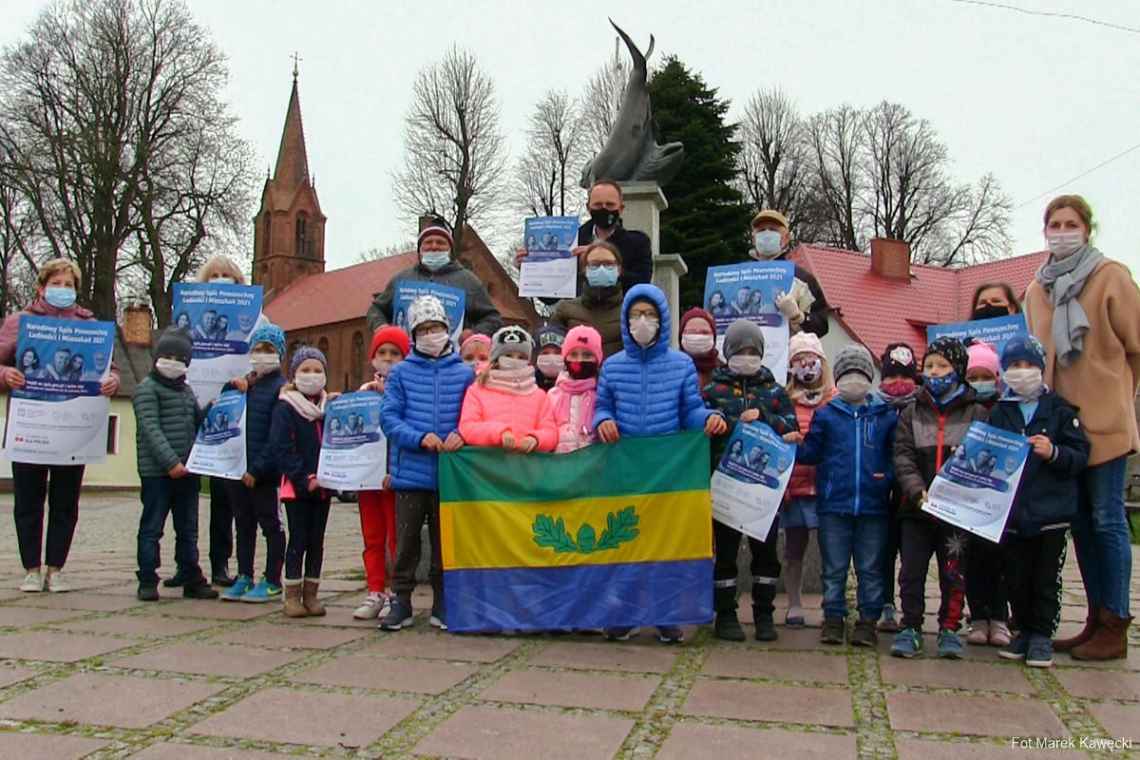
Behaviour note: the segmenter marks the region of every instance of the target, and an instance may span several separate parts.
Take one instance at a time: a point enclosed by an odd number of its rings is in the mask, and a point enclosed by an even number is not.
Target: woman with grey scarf
[[[1126,266],[1107,258],[1089,242],[1095,226],[1091,209],[1082,196],[1066,195],[1053,199],[1044,213],[1044,233],[1051,254],[1027,289],[1025,308],[1029,329],[1047,348],[1047,361],[1042,381],[1079,409],[1079,420],[1092,444],[1088,469],[1081,475],[1079,511],[1071,527],[1089,607],[1085,627],[1076,637],[1055,642],[1056,651],[1069,651],[1074,658],[1093,660],[1123,658],[1127,653],[1127,630],[1132,619],[1129,610],[1131,567],[1130,532],[1124,507],[1123,493],[1128,455],[1140,450],[1134,402],[1140,380],[1140,291]]]

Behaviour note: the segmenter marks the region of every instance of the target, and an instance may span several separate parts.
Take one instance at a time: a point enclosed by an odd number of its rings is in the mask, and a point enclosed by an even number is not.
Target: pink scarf
[[[533,366],[528,365],[517,369],[500,369],[492,367],[488,371],[485,383],[486,387],[495,390],[521,396],[530,395],[536,388],[535,370]]]
[[[315,421],[323,418],[326,402],[328,395],[325,391],[321,392],[319,403],[315,404],[303,394],[291,385],[282,387],[279,398],[287,403],[301,416],[309,421]]]
[[[564,372],[559,376],[556,386],[559,390],[557,406],[554,410],[556,419],[561,424],[569,420],[572,398],[581,394],[582,398],[580,407],[581,417],[587,428],[591,428],[595,408],[596,394],[590,392],[596,389],[597,379],[594,377],[576,380],[570,378],[568,374]]]

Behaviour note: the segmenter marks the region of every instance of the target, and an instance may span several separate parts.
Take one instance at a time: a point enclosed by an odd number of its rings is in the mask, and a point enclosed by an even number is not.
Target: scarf
[[[889,405],[894,409],[899,410],[905,407],[916,400],[920,386],[916,386],[913,390],[908,393],[901,396],[894,396],[884,393],[880,393],[880,397]]]
[[[1083,340],[1090,327],[1086,312],[1077,300],[1088,278],[1103,260],[1103,253],[1087,244],[1068,257],[1058,260],[1051,256],[1036,273],[1036,279],[1049,295],[1054,309],[1052,325],[1052,333],[1057,361],[1063,366],[1069,366],[1079,358],[1083,349]]]
[[[569,377],[564,371],[559,377],[556,386],[561,392],[557,398],[557,405],[554,410],[556,419],[561,424],[570,419],[571,403],[574,396],[581,396],[580,419],[586,420],[586,427],[591,427],[593,418],[596,398],[597,377],[593,377],[576,380]]]
[[[829,400],[833,394],[833,386],[828,386],[821,381],[816,389],[796,384],[790,390],[788,395],[794,403],[807,407],[814,408]]]
[[[315,421],[323,418],[326,402],[328,395],[325,391],[321,392],[319,404],[315,403],[291,385],[286,385],[281,390],[279,398],[289,404],[300,416],[309,421]]]
[[[699,373],[704,373],[709,372],[717,368],[720,364],[719,354],[714,346],[712,350],[704,354],[696,355],[686,353],[692,360]]]
[[[485,383],[486,387],[495,390],[521,396],[529,395],[537,389],[534,368],[528,365],[517,369],[506,370],[491,367],[487,372]]]
[[[179,390],[183,389],[186,385],[186,376],[172,379],[164,376],[153,368],[149,374],[156,382],[172,389]]]
[[[944,410],[952,404],[956,399],[965,394],[967,387],[965,383],[959,382],[956,386],[941,397],[933,397],[937,407],[940,411]]]

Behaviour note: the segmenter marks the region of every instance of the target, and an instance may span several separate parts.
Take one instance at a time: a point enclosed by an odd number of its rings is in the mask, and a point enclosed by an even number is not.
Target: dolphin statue
[[[646,59],[652,54],[655,38],[651,35],[647,52],[643,55],[627,34],[610,19],[610,23],[625,43],[631,55],[633,66],[616,121],[603,149],[584,166],[580,183],[581,188],[589,188],[596,179],[610,179],[618,181],[656,181],[663,186],[677,173],[685,150],[680,142],[658,145],[656,138],[647,83],[647,70]]]

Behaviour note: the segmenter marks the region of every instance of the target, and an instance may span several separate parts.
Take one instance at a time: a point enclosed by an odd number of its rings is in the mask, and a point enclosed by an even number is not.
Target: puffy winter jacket
[[[622,306],[621,321],[624,350],[606,359],[601,369],[594,421],[595,428],[606,420],[615,420],[622,435],[637,436],[665,435],[684,429],[700,428],[714,412],[704,406],[697,383],[697,372],[690,357],[669,347],[671,330],[668,304],[663,292],[654,286],[642,284],[636,286],[627,293]],[[628,312],[633,301],[646,296],[655,304],[660,316],[660,330],[657,340],[646,349],[638,345],[629,332]]]
[[[308,498],[309,477],[317,474],[322,436],[323,419],[309,420],[299,415],[288,402],[279,399],[274,407],[270,431],[270,446],[273,459],[280,473],[290,481],[298,498]]]
[[[476,446],[499,447],[504,432],[511,431],[517,443],[527,436],[534,436],[538,441],[538,451],[553,452],[558,442],[558,432],[546,392],[539,388],[526,395],[517,395],[491,388],[476,382],[471,384],[467,389],[462,407],[458,431],[467,444]]]
[[[151,372],[137,387],[132,400],[136,421],[136,442],[139,477],[165,477],[171,468],[180,463],[185,465],[195,439],[198,427],[204,416],[189,385],[185,383],[175,384],[157,377]]]
[[[406,359],[393,367],[387,379],[381,410],[381,427],[396,453],[388,459],[393,490],[435,491],[438,487],[438,454],[420,448],[426,434],[433,433],[444,439],[458,428],[465,391],[475,377],[473,371],[463,363],[455,351],[435,360],[413,351]]]
[[[797,463],[793,468],[785,494],[785,499],[804,498],[811,498],[817,496],[815,466]],[[811,406],[794,401],[796,416],[800,431],[806,434],[810,429],[811,422],[816,412],[838,393],[833,387],[827,399],[816,406]]]
[[[816,466],[817,511],[825,514],[888,516],[889,498],[893,478],[892,451],[898,417],[892,408],[872,396],[866,404],[853,406],[837,396],[815,412],[805,440],[797,450],[797,462]]]
[[[246,402],[246,432],[247,470],[259,483],[276,483],[281,476],[273,455],[270,442],[270,432],[273,414],[281,389],[285,384],[285,378],[279,369],[265,375],[258,377],[253,373],[246,378],[250,384],[247,391]],[[231,385],[227,383],[223,390],[230,389]]]
[[[434,271],[419,264],[397,273],[389,282],[384,291],[374,294],[374,300],[366,316],[370,331],[374,331],[393,320],[393,306],[397,283],[401,281],[418,282],[433,282],[465,291],[465,311],[464,326],[477,332],[490,336],[502,325],[501,316],[480,279],[472,272],[454,260],[452,262]]]
[[[1076,512],[1078,503],[1078,477],[1087,464],[1090,452],[1090,443],[1078,419],[1078,410],[1051,390],[1039,397],[1037,410],[1027,424],[1016,400],[1000,400],[991,412],[989,422],[992,426],[1026,436],[1046,435],[1055,447],[1055,456],[1047,461],[1031,453],[1025,465],[1006,530],[1022,537],[1034,536],[1046,529],[1065,529]]]
[[[760,421],[765,423],[781,436],[799,430],[793,405],[784,388],[776,382],[770,370],[763,368],[754,376],[737,375],[724,366],[713,371],[712,380],[703,390],[703,397],[710,408],[723,414],[730,427],[726,434],[713,439],[711,449],[713,470],[718,465],[728,440],[741,415],[748,409],[757,409],[760,413]]]

